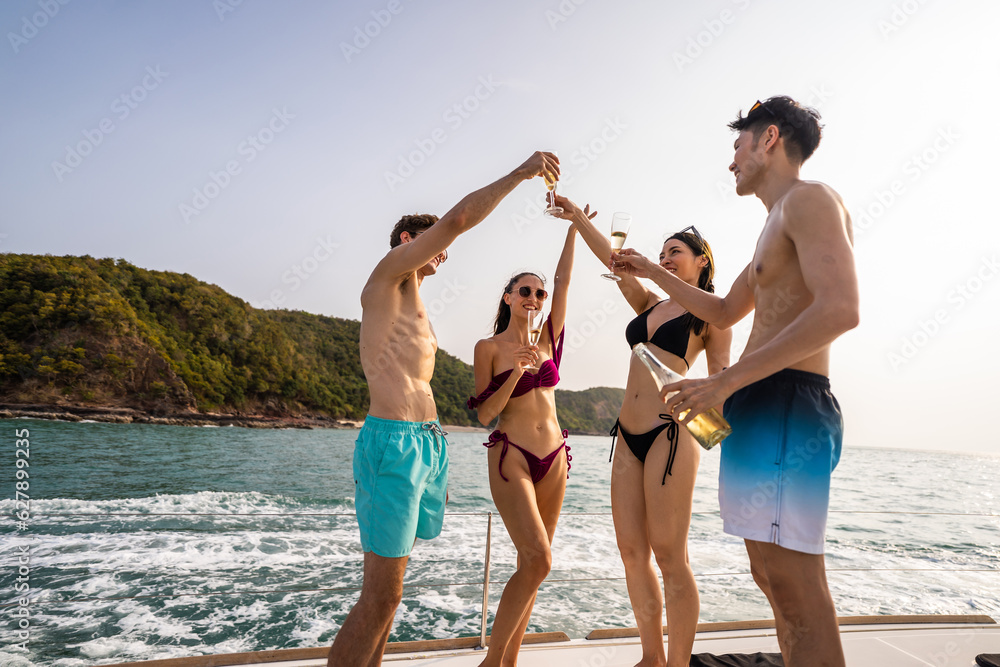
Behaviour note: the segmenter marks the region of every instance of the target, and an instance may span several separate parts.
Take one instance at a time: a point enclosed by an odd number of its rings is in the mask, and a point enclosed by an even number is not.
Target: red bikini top
[[[565,327],[558,337],[552,359],[547,359],[541,364],[537,373],[523,373],[511,394],[511,398],[519,397],[538,387],[553,387],[557,385],[559,380],[558,368],[561,358],[565,332]],[[478,396],[470,398],[467,403],[467,407],[473,410],[493,394],[498,391],[514,370],[510,369],[495,376],[484,391]],[[550,314],[546,321],[551,340],[555,340]]]

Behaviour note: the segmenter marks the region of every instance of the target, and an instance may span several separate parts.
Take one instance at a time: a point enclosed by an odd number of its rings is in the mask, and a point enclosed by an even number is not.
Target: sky
[[[1000,228],[990,192],[1000,145],[993,124],[1000,101],[999,3],[919,0],[846,0],[835,4],[782,0],[716,0],[698,3],[585,0],[278,2],[259,0],[8,0],[0,5],[0,154],[0,252],[123,258],[143,268],[189,273],[261,308],[281,307],[359,320],[361,287],[388,247],[388,232],[401,215],[420,211],[442,215],[462,197],[508,173],[536,150],[557,150],[564,170],[560,193],[598,210],[597,226],[608,227],[615,210],[634,216],[627,245],[655,257],[665,236],[693,223],[714,247],[717,289],[724,293],[750,260],[767,212],[757,198],[736,196],[729,170],[735,138],[725,125],[757,100],[784,93],[821,111],[825,136],[801,177],[826,182],[842,195],[854,219],[862,308],[861,325],[834,344],[830,381],[846,415],[846,445],[1000,452],[994,421],[1000,325]],[[526,268],[551,276],[565,236],[565,223],[540,215],[544,188],[537,179],[521,184],[486,220],[452,244],[449,261],[421,289],[442,348],[471,364],[475,341],[488,335],[501,291],[510,275]],[[633,314],[586,245],[577,243],[561,389],[625,385],[629,351],[622,332]],[[749,334],[750,318],[734,327],[734,360]],[[691,376],[706,373],[702,358]]]

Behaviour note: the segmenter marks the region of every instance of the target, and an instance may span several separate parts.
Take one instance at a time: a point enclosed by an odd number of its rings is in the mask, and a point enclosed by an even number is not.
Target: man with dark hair
[[[819,123],[820,115],[815,109],[802,106],[787,96],[775,96],[762,103],[758,101],[746,116],[738,115],[737,119],[727,125],[730,129],[737,132],[748,130],[753,133],[753,142],[758,142],[761,135],[766,128],[772,125],[776,126],[783,141],[783,146],[790,161],[800,165],[812,155],[821,140],[822,127]]]
[[[831,473],[840,457],[843,424],[840,409],[829,388],[829,358],[832,341],[858,324],[859,310],[850,216],[838,194],[825,184],[800,180],[798,171],[820,141],[819,114],[783,96],[757,103],[729,126],[738,133],[732,165],[738,195],[756,195],[769,211],[752,260],[724,298],[698,289],[665,271],[655,273],[655,281],[689,312],[723,330],[730,327],[754,310],[753,327],[745,350],[738,363],[706,379],[682,381],[662,388],[667,408],[684,423],[725,400],[725,416],[734,430],[721,446],[719,493],[725,532],[744,538],[755,580],[767,597],[775,615],[778,639],[785,665],[844,665],[835,608],[827,583],[823,555]],[[627,272],[647,261],[625,249],[615,260]]]
[[[390,235],[390,247],[394,248],[402,243],[402,233],[407,232],[413,236],[430,228],[434,223],[438,221],[438,216],[431,214],[414,214],[412,215],[404,215],[394,226]]]
[[[476,226],[522,181],[547,173],[558,179],[558,159],[550,153],[537,152],[510,174],[467,196],[439,220],[433,215],[404,216],[395,226],[390,239],[391,249],[375,268],[361,294],[363,311],[360,336],[360,356],[371,396],[369,412],[356,443],[353,465],[356,488],[356,509],[364,555],[363,585],[360,597],[338,633],[328,656],[329,667],[380,665],[396,609],[401,600],[404,572],[415,538],[430,539],[440,534],[446,500],[448,458],[446,436],[439,423],[430,383],[433,374],[437,341],[418,291],[425,277],[435,274],[439,265],[447,258],[447,247],[461,234]]]

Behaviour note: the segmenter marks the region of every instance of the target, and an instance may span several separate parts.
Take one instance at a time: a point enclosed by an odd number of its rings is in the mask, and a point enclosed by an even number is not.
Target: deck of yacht
[[[976,665],[975,656],[979,654],[1000,654],[1000,626],[991,616],[885,616],[841,617],[840,628],[847,664],[852,667],[963,667]],[[631,667],[641,658],[641,649],[635,629],[594,630],[585,639],[571,639],[562,632],[554,632],[527,636],[518,663],[524,667]],[[778,653],[773,621],[748,621],[744,622],[700,624],[693,653],[729,654]],[[405,664],[415,667],[477,667],[485,655],[478,637],[390,644],[383,661],[387,665]],[[254,664],[272,667],[325,667],[328,646],[126,663],[118,667],[219,667]]]

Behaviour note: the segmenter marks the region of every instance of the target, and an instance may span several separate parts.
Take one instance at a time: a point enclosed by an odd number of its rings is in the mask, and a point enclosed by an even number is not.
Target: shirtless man
[[[662,388],[668,411],[676,415],[690,409],[682,423],[725,400],[725,415],[734,430],[721,449],[719,498],[725,532],[744,538],[753,576],[771,604],[785,666],[844,665],[834,604],[827,585],[823,555],[831,473],[840,458],[843,419],[828,380],[830,347],[835,338],[858,325],[859,309],[850,217],[839,195],[823,183],[799,180],[800,165],[813,153],[821,137],[819,114],[786,97],[774,97],[756,105],[729,125],[739,133],[730,170],[735,176],[738,195],[757,195],[769,212],[752,260],[723,298],[689,285],[630,249],[613,258],[615,270],[650,278],[690,312],[721,329],[730,327],[754,310],[752,333],[739,363],[706,379],[682,381]]]
[[[401,600],[404,572],[415,538],[430,539],[440,534],[446,501],[448,458],[446,436],[437,420],[437,413],[430,385],[438,345],[418,289],[447,257],[447,247],[461,234],[478,224],[521,182],[547,172],[559,177],[558,159],[550,153],[537,152],[510,174],[467,196],[440,219],[432,215],[405,216],[395,225],[390,238],[391,249],[372,272],[361,296],[363,311],[360,338],[360,354],[371,397],[369,413],[356,441],[353,464],[356,487],[356,509],[364,555],[363,585],[360,597],[338,633],[328,656],[329,667],[380,665],[396,609]]]

